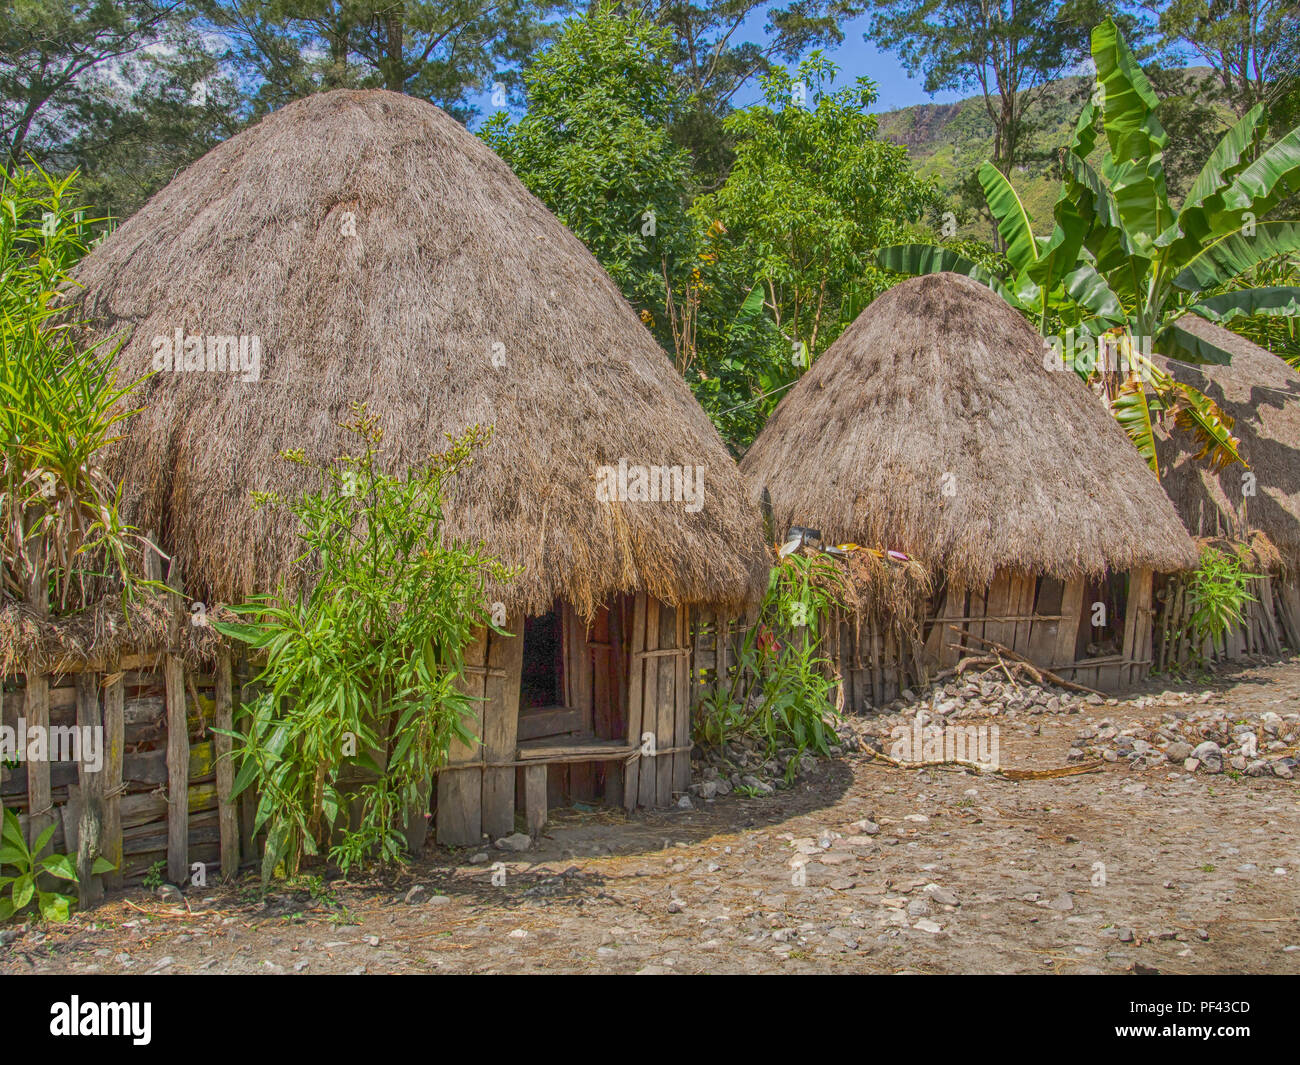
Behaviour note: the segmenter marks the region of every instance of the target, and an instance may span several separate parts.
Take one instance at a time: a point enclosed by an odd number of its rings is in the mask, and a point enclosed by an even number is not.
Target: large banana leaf
[[[1172,359],[1187,363],[1202,364],[1229,365],[1232,357],[1231,352],[1184,329],[1176,321],[1163,327],[1154,338],[1153,346],[1158,353]]]
[[[916,276],[949,271],[963,274],[987,286],[1014,307],[1021,308],[999,278],[990,271],[971,260],[951,250],[934,245],[918,244],[888,246],[878,249],[876,255],[877,264],[883,269],[899,273]]]
[[[1261,263],[1277,257],[1300,252],[1300,220],[1283,220],[1257,223],[1244,223],[1206,243],[1187,261],[1182,270],[1174,279],[1174,285],[1187,291],[1198,292],[1217,287],[1232,279],[1240,276]]]
[[[1126,315],[1119,299],[1098,271],[1089,263],[1083,263],[1063,278],[1064,288],[1072,300],[1092,316],[1113,325],[1122,325],[1126,320]]]
[[[1159,478],[1160,471],[1156,450],[1154,431],[1153,402],[1157,410],[1159,402],[1149,398],[1145,387],[1140,379],[1129,378],[1122,385],[1110,405],[1113,416],[1150,467]]]
[[[978,170],[978,179],[984,191],[989,208],[996,221],[998,232],[1005,246],[1005,255],[1017,272],[1021,272],[1038,258],[1037,247],[1029,217],[1018,195],[1006,176],[990,163],[986,162]]]
[[[1202,446],[1195,457],[1199,460],[1207,459],[1212,469],[1221,469],[1236,461],[1248,466],[1239,453],[1240,440],[1231,434],[1235,421],[1208,397],[1191,386],[1176,381],[1171,384],[1178,401],[1174,405],[1176,425],[1193,435]]]
[[[1159,235],[1175,220],[1169,204],[1162,158],[1169,139],[1155,115],[1158,99],[1115,23],[1109,19],[1092,30],[1092,52],[1098,80],[1104,91],[1102,110],[1109,149],[1101,170],[1108,180],[1132,245],[1148,253]]]
[[[1205,208],[1207,201],[1213,200],[1216,206],[1221,202],[1221,194],[1231,186],[1243,169],[1250,165],[1264,133],[1264,107],[1259,103],[1239,120],[1215,146],[1188,193],[1177,220],[1177,228],[1170,231],[1175,237],[1196,243],[1211,233],[1211,224]],[[1174,261],[1181,261],[1183,256],[1175,254]],[[1174,243],[1172,238],[1161,243]]]
[[[1202,300],[1190,307],[1190,311],[1217,323],[1225,323],[1237,317],[1249,317],[1257,315],[1292,318],[1300,316],[1300,287],[1287,286],[1265,287],[1233,290]]]
[[[1222,195],[1223,209],[1226,213],[1239,217],[1241,212],[1250,212],[1257,218],[1262,217],[1286,196],[1300,190],[1300,127],[1296,127],[1278,140],[1253,162],[1242,170]]]

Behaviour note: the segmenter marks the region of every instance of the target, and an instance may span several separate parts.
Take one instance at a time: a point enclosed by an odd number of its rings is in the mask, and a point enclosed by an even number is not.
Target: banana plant
[[[1153,423],[1165,415],[1198,436],[1204,457],[1217,466],[1240,460],[1231,420],[1209,398],[1158,369],[1145,354],[1150,351],[1181,362],[1228,364],[1230,352],[1187,331],[1178,323],[1188,313],[1222,324],[1242,316],[1290,317],[1300,311],[1300,288],[1285,285],[1251,286],[1257,268],[1300,252],[1300,220],[1267,219],[1279,202],[1300,188],[1300,126],[1263,149],[1267,121],[1262,104],[1244,115],[1217,144],[1178,211],[1170,202],[1162,160],[1169,138],[1156,117],[1157,97],[1113,20],[1094,28],[1091,43],[1098,82],[1062,155],[1063,184],[1053,210],[1054,226],[1049,236],[1035,236],[1027,213],[1007,179],[988,163],[978,173],[1014,275],[996,278],[969,260],[933,246],[903,245],[879,249],[878,260],[886,269],[915,274],[954,269],[986,284],[1034,321],[1045,336],[1067,329],[1092,337],[1114,336],[1110,343],[1131,352],[1130,375],[1106,384],[1107,397],[1118,419],[1157,474]]]

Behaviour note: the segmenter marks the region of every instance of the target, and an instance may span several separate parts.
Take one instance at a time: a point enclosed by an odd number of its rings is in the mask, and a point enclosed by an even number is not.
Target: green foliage
[[[725,177],[733,159],[734,139],[722,126],[738,95],[756,78],[771,72],[775,62],[791,63],[815,48],[843,43],[842,23],[861,12],[859,0],[800,0],[780,6],[761,0],[659,0],[652,4],[620,3],[620,11],[643,10],[671,35],[670,60],[677,92],[684,104],[672,123],[673,138],[691,151],[696,175],[704,186],[716,187]],[[764,36],[756,41],[751,35],[754,16],[765,15]]]
[[[1191,575],[1187,589],[1188,601],[1192,607],[1188,623],[1193,648],[1198,650],[1206,640],[1221,641],[1228,631],[1241,623],[1246,604],[1258,601],[1249,591],[1250,582],[1261,576],[1246,571],[1242,558],[1235,552],[1208,547],[1203,551],[1198,567]]]
[[[828,609],[839,601],[834,591],[843,578],[838,565],[827,556],[796,553],[776,561],[756,623],[746,629],[733,672],[703,698],[694,725],[696,741],[718,747],[736,735],[748,735],[766,744],[770,753],[785,745],[826,755],[837,739],[834,729],[835,709],[829,698],[833,683],[826,659],[819,656],[819,627]]]
[[[983,108],[994,129],[993,162],[1006,174],[1021,160],[1027,114],[1048,82],[1069,70],[1086,57],[1087,29],[1103,5],[1081,0],[1050,0],[1040,3],[990,2],[986,0],[875,0],[868,39],[898,54],[911,75],[923,74],[925,91],[981,89]]]
[[[547,33],[547,19],[562,6],[549,0],[497,0],[489,5],[472,0],[291,0],[217,0],[205,5],[229,49],[242,81],[255,88],[257,114],[311,92],[339,88],[384,88],[434,102],[464,120],[474,113],[467,96],[476,89],[514,86],[518,68]]]
[[[401,859],[409,819],[425,816],[429,781],[455,740],[471,741],[476,708],[457,683],[463,672],[463,649],[477,630],[494,623],[483,592],[487,583],[508,581],[514,576],[478,546],[459,545],[442,538],[446,483],[469,464],[491,434],[477,426],[399,478],[383,473],[380,462],[382,430],[359,406],[344,428],[361,448],[322,467],[311,466],[303,454],[286,452],[283,458],[313,470],[320,487],[292,501],[261,495],[256,504],[286,508],[299,522],[304,551],[300,561],[315,581],[303,595],[286,589],[241,608],[249,623],[216,625],[222,633],[248,643],[267,663],[256,682],[263,690],[250,706],[238,740],[236,793],[255,786],[259,801],[253,828],[268,834],[261,877],[296,875],[303,858],[325,852],[344,869],[374,859],[384,865]],[[357,805],[359,824],[349,828],[349,808]]]
[[[134,413],[119,406],[134,386],[119,387],[114,370],[115,348],[99,345],[79,351],[73,337],[80,324],[60,315],[56,295],[71,282],[69,272],[86,250],[90,222],[74,202],[75,174],[59,181],[35,167],[0,177],[0,568],[0,598],[45,599],[52,594],[58,609],[70,609],[89,602],[107,561],[113,579],[129,582],[128,556],[134,541],[116,511],[121,489],[106,476],[100,461],[105,448],[114,441],[117,424]]]
[[[160,860],[153,863],[146,872],[142,882],[146,890],[153,892],[162,887],[165,882],[166,868],[166,860]]]
[[[557,41],[529,65],[524,76],[528,113],[512,127],[502,112],[486,124],[480,134],[528,187],[586,244],[666,347],[673,347],[667,291],[684,289],[694,261],[695,237],[685,207],[690,191],[690,155],[673,141],[669,129],[679,105],[669,60],[670,34],[639,14],[622,18],[605,2],[582,17],[567,21]]]
[[[1153,469],[1158,471],[1151,420],[1162,409],[1198,438],[1204,456],[1217,466],[1240,460],[1231,420],[1209,398],[1158,369],[1146,356],[1151,351],[1180,361],[1228,363],[1230,353],[1181,329],[1179,318],[1191,313],[1221,323],[1242,316],[1292,316],[1300,300],[1300,287],[1248,287],[1259,268],[1300,251],[1300,222],[1266,217],[1289,191],[1300,187],[1300,128],[1293,129],[1264,150],[1264,109],[1253,107],[1215,146],[1178,211],[1171,204],[1162,160],[1169,139],[1156,115],[1158,99],[1114,22],[1106,21],[1093,30],[1092,49],[1099,79],[1092,99],[1085,105],[1064,158],[1064,182],[1056,203],[1051,236],[1035,236],[1029,216],[1009,182],[993,165],[985,164],[979,175],[1006,251],[1011,271],[992,280],[979,265],[914,244],[881,249],[878,261],[893,269],[912,273],[954,268],[989,285],[1048,335],[1069,329],[1088,339],[1118,333],[1107,342],[1128,357],[1128,366],[1106,384],[1119,420]],[[1071,364],[1085,379],[1096,373],[1095,364]],[[1099,167],[1089,162],[1095,151],[1102,152]]]
[[[766,102],[730,115],[724,124],[736,141],[734,165],[723,187],[695,201],[691,212],[704,239],[701,271],[708,293],[699,317],[700,385],[692,382],[701,401],[714,413],[751,394],[757,424],[781,395],[874,297],[889,286],[889,278],[872,264],[872,249],[907,233],[907,223],[940,205],[933,185],[913,175],[905,148],[878,139],[876,118],[864,112],[875,97],[875,85],[867,78],[839,92],[828,91],[837,68],[818,52],[791,71],[777,66],[761,78]],[[763,310],[769,325],[744,315]],[[724,423],[734,443],[743,434]]]
[[[79,881],[71,855],[50,853],[41,855],[53,835],[56,826],[52,823],[38,837],[31,848],[26,845],[16,813],[5,808],[0,826],[0,921],[6,921],[34,906],[42,919],[52,922],[66,922],[76,899],[69,895],[43,889],[41,881],[55,878],[75,884]],[[91,872],[97,876],[115,868],[104,858],[96,858]]]

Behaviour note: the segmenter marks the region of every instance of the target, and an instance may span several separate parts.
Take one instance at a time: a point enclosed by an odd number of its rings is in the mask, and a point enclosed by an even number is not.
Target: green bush
[[[315,569],[314,584],[302,594],[288,588],[241,608],[246,624],[216,624],[221,632],[246,642],[267,661],[256,683],[263,688],[238,734],[236,793],[255,786],[259,800],[253,829],[268,834],[262,872],[264,884],[278,870],[286,877],[296,874],[304,857],[323,853],[344,869],[376,859],[382,865],[403,859],[409,818],[425,816],[429,782],[455,740],[470,741],[477,707],[456,683],[463,673],[463,649],[478,629],[494,625],[484,591],[487,581],[508,582],[514,574],[477,547],[449,543],[442,538],[444,487],[487,440],[490,433],[475,426],[441,453],[395,478],[377,466],[383,431],[359,406],[343,428],[360,441],[361,451],[318,468],[299,453],[285,453],[284,459],[312,468],[321,487],[291,502],[260,495],[256,504],[285,507],[299,520],[304,551],[301,561]],[[353,807],[360,820],[349,825]]]
[[[1242,558],[1237,552],[1205,547],[1198,567],[1191,576],[1187,592],[1192,608],[1188,622],[1194,648],[1198,649],[1208,639],[1221,641],[1228,631],[1241,623],[1246,603],[1257,601],[1249,590],[1249,583],[1260,576],[1246,571]]]
[[[717,686],[702,699],[695,721],[695,740],[717,747],[739,734],[757,739],[772,752],[785,745],[825,755],[838,739],[833,725],[837,713],[829,697],[834,684],[827,660],[821,657],[819,629],[827,610],[838,602],[835,589],[843,577],[838,565],[827,556],[795,553],[779,560],[773,568],[756,623],[747,628],[731,675],[718,678]]]
[[[75,174],[59,181],[35,167],[0,176],[0,572],[3,596],[47,601],[52,596],[56,610],[74,609],[95,599],[102,577],[129,582],[128,555],[135,541],[117,515],[120,490],[105,474],[99,460],[122,420],[134,414],[121,403],[134,386],[118,387],[114,369],[116,347],[101,343],[81,350],[76,343],[80,323],[62,313],[58,300],[71,284],[70,270],[87,251],[90,223],[74,202]]]

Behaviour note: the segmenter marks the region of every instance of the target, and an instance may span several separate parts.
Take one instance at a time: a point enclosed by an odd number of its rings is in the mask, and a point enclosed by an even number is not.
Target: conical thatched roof
[[[1188,439],[1180,429],[1160,449],[1165,488],[1191,533],[1200,536],[1223,534],[1243,538],[1249,528],[1263,532],[1278,550],[1285,565],[1300,568],[1300,377],[1276,355],[1224,328],[1189,315],[1179,320],[1182,327],[1232,353],[1232,363],[1226,366],[1162,363],[1177,379],[1200,389],[1236,421],[1232,432],[1240,439],[1239,451],[1250,467],[1249,472],[1237,463],[1217,473],[1193,457],[1199,448],[1187,449]],[[1242,493],[1253,473],[1254,496]]]
[[[300,549],[290,518],[248,505],[254,488],[292,494],[310,485],[302,470],[276,457],[283,448],[301,448],[317,462],[338,455],[350,402],[363,400],[382,421],[391,467],[422,460],[472,423],[495,426],[493,441],[456,484],[449,508],[449,534],[477,541],[526,572],[500,596],[511,606],[540,612],[558,595],[585,612],[613,593],[640,589],[669,602],[743,602],[762,592],[767,568],[760,519],[727,450],[680,376],[598,263],[482,142],[433,105],[383,91],[338,91],[300,99],[211,151],[177,177],[87,258],[80,270],[81,308],[108,332],[128,332],[122,369],[133,376],[152,367],[155,338],[186,334],[260,337],[260,380],[244,382],[231,372],[159,372],[142,387],[143,413],[131,421],[112,461],[126,483],[126,517],[141,529],[155,529],[179,559],[188,591],[228,602],[271,587]],[[692,514],[682,502],[599,502],[596,468],[622,460],[643,466],[703,466],[703,508]]]
[[[1045,370],[1043,341],[1021,316],[985,287],[960,275],[945,273],[908,280],[878,297],[819,359],[782,401],[740,464],[756,491],[767,488],[779,531],[791,523],[820,529],[826,539],[899,549],[967,584],[984,585],[1001,568],[1038,571],[1059,577],[1139,567],[1178,569],[1196,562],[1195,550],[1161,487],[1113,419],[1072,373]]]

